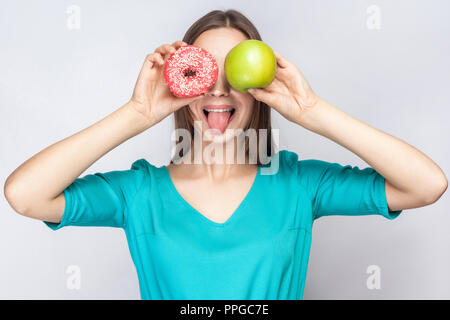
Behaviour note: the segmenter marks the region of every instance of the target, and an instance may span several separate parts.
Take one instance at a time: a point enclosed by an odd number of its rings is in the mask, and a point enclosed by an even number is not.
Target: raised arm
[[[385,178],[386,199],[390,210],[399,210],[424,206],[432,203],[439,199],[447,188],[448,182],[444,173],[434,161],[416,148],[397,138],[358,120],[315,95],[299,68],[285,58],[280,53],[275,52],[278,66],[275,79],[267,88],[248,91],[257,99],[266,103],[275,109],[287,119],[302,126],[307,129],[330,139],[351,151],[367,162],[372,167]]]
[[[172,95],[163,80],[163,67],[166,59],[178,48],[186,43],[178,41],[171,45],[167,44],[158,47],[155,52],[147,56],[141,69],[130,101],[104,118],[90,126],[44,149],[23,163],[9,175],[4,186],[4,194],[11,207],[17,212],[25,216],[45,221],[59,223],[64,211],[65,201],[63,192],[76,178],[96,161],[108,152],[127,140],[151,127],[173,112],[200,97],[188,98],[178,98]]]
[[[83,172],[102,156],[128,139],[145,130],[149,125],[142,115],[135,111],[131,101],[103,119],[85,129],[50,146],[41,151],[20,165],[6,180],[4,189],[5,197],[16,212],[29,217],[50,222],[59,222],[64,210],[64,201],[63,190],[69,185]]]
[[[385,178],[386,199],[390,210],[399,210],[419,207],[431,204],[438,200],[447,188],[448,182],[442,169],[430,158],[419,150],[402,140],[375,128],[355,118],[327,102],[321,99],[313,109],[309,110],[307,115],[305,114],[304,121],[308,123],[313,131],[332,140],[356,154]]]

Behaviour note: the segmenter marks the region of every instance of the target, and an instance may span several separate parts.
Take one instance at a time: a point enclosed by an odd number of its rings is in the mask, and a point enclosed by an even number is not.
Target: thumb
[[[175,102],[176,110],[180,109],[182,107],[202,98],[202,95],[198,95],[198,96],[186,98],[177,98]]]
[[[263,102],[269,105],[271,104],[272,96],[270,93],[263,89],[255,88],[251,88],[247,90],[255,99]]]
[[[201,94],[193,97],[185,98],[182,99],[182,100],[184,104],[188,104],[197,100],[198,100],[204,96]]]

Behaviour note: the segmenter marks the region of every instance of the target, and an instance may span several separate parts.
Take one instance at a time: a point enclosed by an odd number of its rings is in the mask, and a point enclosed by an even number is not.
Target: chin
[[[244,134],[244,127],[227,127],[224,132],[220,132],[220,131],[216,129],[212,129],[206,124],[207,125],[203,127],[203,134],[202,139],[211,143],[218,144],[220,144],[233,143],[234,137],[239,136]]]

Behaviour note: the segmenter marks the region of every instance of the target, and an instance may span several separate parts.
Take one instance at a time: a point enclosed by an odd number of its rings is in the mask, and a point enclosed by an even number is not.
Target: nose
[[[219,74],[217,79],[213,86],[205,93],[205,96],[216,96],[214,97],[228,96],[230,92],[230,88],[223,68],[219,69]]]
[[[227,91],[220,88],[214,88],[214,85],[208,92],[204,93],[205,96],[210,97],[220,97],[224,96],[226,97],[230,94]]]

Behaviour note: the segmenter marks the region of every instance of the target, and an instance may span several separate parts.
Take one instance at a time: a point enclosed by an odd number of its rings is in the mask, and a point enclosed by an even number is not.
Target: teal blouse
[[[131,256],[136,268],[142,299],[302,299],[310,251],[312,227],[315,219],[330,215],[366,215],[377,214],[389,219],[395,219],[402,211],[389,211],[386,202],[384,177],[370,167],[363,169],[312,159],[299,160],[297,153],[282,150],[273,157],[270,163],[260,166],[250,191],[230,218],[225,223],[217,223],[207,218],[195,209],[178,193],[165,166],[157,167],[142,159],[135,161],[129,170],[90,174],[76,180],[64,190],[65,208],[61,223],[43,222],[54,231],[65,226],[105,226],[122,228],[125,232]]]

